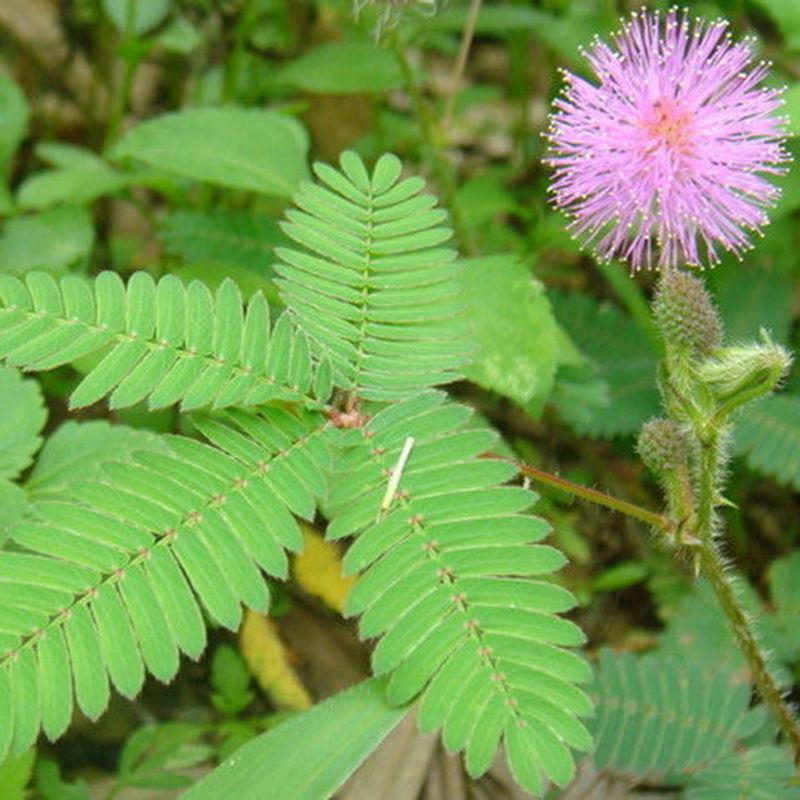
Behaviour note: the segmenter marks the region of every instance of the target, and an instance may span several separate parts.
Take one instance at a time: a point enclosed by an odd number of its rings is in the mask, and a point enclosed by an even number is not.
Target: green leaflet
[[[738,800],[743,797],[753,800],[797,800],[800,796],[800,788],[796,784],[797,773],[790,754],[786,750],[767,745],[730,754],[695,774],[691,779],[684,795],[687,800]]]
[[[266,796],[291,798],[295,800],[317,800],[331,796],[404,717],[407,709],[390,707],[385,701],[385,680],[373,678],[344,691],[297,715],[242,747],[211,774],[183,795],[186,800],[215,800],[226,795],[240,800],[261,800]]]
[[[590,679],[589,666],[568,649],[583,643],[583,633],[573,624],[554,615],[575,604],[567,591],[530,577],[548,575],[565,563],[562,554],[539,541],[550,531],[546,523],[526,513],[537,497],[525,488],[504,485],[516,472],[504,463],[479,459],[491,447],[494,436],[463,429],[471,411],[446,402],[444,395],[431,390],[377,412],[363,431],[339,432],[343,453],[337,464],[329,501],[331,538],[357,535],[344,561],[345,570],[364,572],[348,596],[346,613],[361,614],[361,635],[382,635],[373,653],[373,670],[389,674],[388,697],[396,705],[421,696],[420,725],[424,730],[442,728],[445,745],[452,750],[465,750],[467,768],[474,777],[486,771],[499,744],[504,742],[512,771],[529,791],[538,792],[546,779],[565,786],[575,773],[571,749],[590,750],[591,736],[578,718],[593,712],[590,698],[574,684]],[[399,471],[395,493],[385,496],[390,476]]]
[[[14,478],[31,463],[33,456],[41,444],[40,432],[47,418],[42,396],[38,386],[34,381],[24,380],[17,370],[7,367],[0,367],[0,407],[2,411],[0,418],[0,478]]]
[[[261,570],[280,577],[287,576],[285,549],[299,550],[303,539],[288,508],[312,516],[330,464],[327,419],[315,412],[264,407],[257,413],[240,410],[196,417],[195,424],[207,443],[181,436],[115,436],[101,423],[72,427],[68,437],[79,459],[70,463],[57,446],[32,480],[36,487],[23,518],[10,528],[10,539],[27,552],[0,551],[0,761],[8,749],[19,754],[32,744],[41,726],[51,738],[61,734],[70,721],[73,700],[91,719],[101,715],[108,703],[111,685],[130,698],[140,690],[146,671],[167,682],[177,672],[181,651],[196,658],[205,646],[205,629],[199,605],[220,625],[236,629],[243,604],[266,611],[270,598]],[[83,450],[98,461],[90,481],[71,465],[80,464],[82,428],[90,434]],[[93,450],[98,434],[105,445],[119,443],[120,451]]]
[[[378,161],[371,177],[357,155],[346,151],[340,161],[342,172],[322,163],[314,167],[320,184],[304,183],[293,198],[297,209],[288,211],[282,230],[303,249],[276,248],[280,292],[293,318],[310,339],[316,352],[329,356],[337,385],[367,399],[387,401],[404,398],[426,387],[456,380],[466,364],[469,350],[460,312],[453,250],[444,246],[452,232],[443,224],[447,213],[435,207],[435,196],[420,194],[424,184],[418,177],[399,181],[401,165],[397,158],[387,154]]]
[[[597,765],[639,776],[654,776],[675,773],[689,773],[731,752],[738,738],[746,734],[751,686],[743,681],[734,682],[729,671],[710,671],[699,666],[661,654],[636,658],[629,654],[613,654],[608,650],[602,650],[596,690],[598,713],[593,729],[597,742],[594,758]]]
[[[739,674],[727,668],[709,669],[697,662],[657,652],[640,657],[602,649],[594,692],[597,702],[597,716],[592,726],[596,741],[594,759],[598,768],[654,780],[664,775],[687,784],[684,796],[692,800],[736,800],[741,797],[783,800],[800,797],[800,788],[792,785],[796,772],[789,752],[771,745],[763,745],[747,748],[747,741],[762,724],[761,708],[750,708],[751,685]]]
[[[147,272],[134,273],[126,288],[116,273],[102,273],[92,282],[71,275],[58,281],[46,273],[29,273],[25,282],[6,275],[0,276],[0,356],[10,363],[28,370],[46,370],[96,353],[101,357],[74,391],[70,401],[73,408],[89,405],[109,394],[111,408],[130,406],[147,398],[149,408],[159,408],[180,402],[182,409],[257,404],[273,399],[299,400],[313,406],[328,399],[316,393],[330,391],[330,381],[315,379],[315,366],[303,334],[295,330],[285,315],[277,322],[270,337],[268,306],[262,295],[256,294],[244,309],[239,291],[233,282],[224,280],[213,297],[204,284],[194,281],[186,288],[179,279],[167,275],[156,284]]]
[[[460,285],[467,301],[473,336],[477,346],[474,363],[467,372],[469,378],[484,387],[495,391],[526,407],[535,416],[540,410],[552,390],[558,359],[558,330],[544,288],[533,276],[528,267],[511,254],[467,260],[459,273]]]

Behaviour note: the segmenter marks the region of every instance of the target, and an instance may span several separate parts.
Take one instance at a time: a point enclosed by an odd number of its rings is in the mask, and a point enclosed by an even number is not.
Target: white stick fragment
[[[412,450],[415,439],[409,435],[406,439],[397,461],[390,476],[386,491],[380,506],[379,517],[383,515],[390,507],[401,478],[403,470]]]

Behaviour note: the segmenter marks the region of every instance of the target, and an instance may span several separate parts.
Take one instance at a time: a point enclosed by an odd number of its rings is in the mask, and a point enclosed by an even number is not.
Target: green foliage
[[[631,320],[610,305],[600,305],[586,295],[554,293],[551,297],[557,318],[583,354],[587,357],[596,377],[606,385],[606,393],[599,394],[593,389],[593,396],[604,399],[604,403],[589,410],[579,407],[575,410],[572,404],[562,407],[562,414],[567,413],[567,420],[579,433],[602,437],[609,437],[637,432],[646,420],[658,411],[658,395],[655,385],[656,353]],[[588,375],[579,383],[591,385],[592,377]]]
[[[89,150],[70,145],[50,143],[39,145],[36,149],[37,156],[54,167],[32,175],[22,182],[17,191],[17,201],[20,208],[27,210],[39,210],[63,203],[83,204],[89,203],[102,196],[119,192],[133,183],[142,181],[142,175],[122,173],[108,165],[104,160]]]
[[[800,11],[795,3],[790,0],[755,0],[756,4],[769,13],[784,37],[789,48],[796,51],[800,50]]]
[[[286,578],[286,550],[299,550],[302,540],[294,516],[313,520],[320,497],[332,518],[328,536],[359,535],[346,558],[347,569],[366,572],[350,595],[348,614],[360,613],[363,636],[384,635],[373,656],[376,673],[387,673],[390,703],[401,706],[421,694],[423,728],[443,727],[446,746],[466,750],[467,769],[476,776],[487,770],[502,740],[515,776],[532,791],[541,791],[545,778],[566,786],[575,772],[571,748],[588,750],[592,741],[578,717],[591,713],[590,698],[575,685],[589,679],[589,667],[568,649],[584,641],[578,627],[556,616],[574,605],[570,593],[542,579],[564,563],[561,553],[539,543],[550,527],[526,512],[537,497],[526,489],[504,485],[517,474],[510,463],[479,458],[497,442],[491,430],[469,424],[470,412],[426,388],[458,377],[468,351],[452,251],[441,246],[451,234],[418,179],[399,181],[400,163],[390,155],[379,160],[371,177],[355,154],[343,156],[343,173],[317,165],[324,187],[303,185],[283,229],[308,250],[279,249],[280,289],[288,307],[270,334],[268,306],[259,294],[244,308],[236,285],[225,280],[214,296],[201,284],[135,273],[126,285],[112,272],[91,280],[32,272],[24,280],[0,277],[0,353],[13,365],[38,370],[74,362],[88,371],[70,399],[74,408],[108,396],[112,409],[147,400],[151,409],[180,401],[183,409],[207,405],[230,410],[191,417],[192,431],[207,441],[126,430],[101,423],[64,426],[47,444],[25,487],[29,506],[8,532],[14,547],[0,552],[0,581],[9,588],[0,607],[0,720],[0,751],[21,752],[41,729],[55,739],[69,723],[73,701],[92,719],[106,709],[111,685],[130,698],[140,690],[146,671],[165,681],[175,674],[181,652],[197,658],[206,643],[201,607],[214,623],[233,629],[239,624],[242,604],[264,611],[270,599],[262,573]],[[362,400],[400,400],[370,411],[365,427],[336,429],[321,411],[333,381]],[[252,695],[216,692],[227,712],[240,710]],[[362,750],[377,745],[373,727],[353,744]],[[341,781],[341,765],[318,779]],[[399,715],[382,710],[380,730]],[[330,482],[330,447],[337,457]]]
[[[197,658],[205,647],[205,631],[199,603],[216,623],[235,630],[241,618],[240,602],[265,611],[270,598],[260,570],[285,579],[288,571],[285,549],[299,550],[303,539],[292,514],[312,518],[329,459],[325,440],[326,420],[313,412],[293,414],[274,407],[253,414],[238,410],[194,419],[209,444],[178,436],[162,437],[160,448],[135,452],[130,460],[104,462],[100,475],[87,483],[78,473],[67,491],[37,492],[24,519],[11,529],[11,540],[21,549],[0,551],[0,582],[4,587],[0,609],[0,752],[22,753],[33,742],[40,726],[51,740],[61,734],[70,721],[73,699],[88,717],[97,718],[109,701],[109,681],[126,697],[138,694],[146,669],[162,680],[170,680],[177,670],[179,651]]]
[[[467,376],[480,385],[506,396],[535,413],[549,396],[554,381],[558,351],[558,331],[548,300],[541,285],[531,275],[529,270],[513,256],[494,256],[467,260],[459,272],[460,283],[467,306],[473,337],[478,347]]]
[[[4,800],[24,800],[28,796],[25,789],[31,777],[36,757],[36,750],[32,749],[18,756],[7,758],[4,762],[0,762],[0,783]]]
[[[557,550],[538,543],[550,530],[542,519],[525,513],[537,497],[526,489],[504,485],[517,471],[509,463],[479,458],[497,438],[490,430],[465,428],[471,410],[447,402],[441,393],[425,393],[386,408],[372,418],[363,431],[342,432],[344,452],[336,467],[337,479],[329,499],[329,537],[358,536],[345,559],[345,570],[364,573],[347,598],[346,614],[361,614],[360,629],[362,637],[382,636],[371,659],[375,674],[391,673],[387,692],[391,703],[402,705],[421,693],[419,724],[423,730],[443,729],[443,742],[450,751],[465,750],[467,771],[475,777],[487,771],[502,739],[514,777],[531,792],[540,793],[544,777],[565,786],[575,774],[571,748],[589,750],[592,738],[577,718],[592,712],[589,697],[575,685],[590,678],[589,666],[566,648],[580,645],[585,637],[575,625],[555,615],[573,606],[571,594],[543,578],[565,563]]]
[[[91,282],[72,275],[57,281],[46,273],[29,273],[25,283],[7,275],[0,276],[0,353],[9,363],[31,370],[49,369],[97,353],[103,357],[85,376],[71,396],[71,408],[89,405],[108,395],[111,408],[130,406],[147,398],[150,408],[160,408],[179,402],[184,410],[212,404],[216,407],[258,403],[276,399],[304,399],[312,393],[323,401],[330,391],[329,371],[323,367],[315,373],[305,337],[297,333],[287,315],[281,316],[270,333],[268,304],[260,294],[254,295],[244,311],[239,291],[231,281],[224,281],[214,297],[204,285],[194,281],[186,288],[179,279],[168,275],[156,283],[146,272],[135,273],[126,288],[117,274],[106,271]]]
[[[69,421],[60,426],[46,441],[25,484],[26,492],[35,495],[67,491],[78,475],[84,480],[92,480],[100,475],[104,457],[112,453],[115,459],[126,460],[138,449],[158,449],[160,439],[144,430],[131,428],[123,425],[112,425],[103,419],[90,422],[79,422]]]
[[[363,682],[297,715],[245,745],[210,775],[182,795],[187,800],[217,800],[221,797],[234,797],[238,800],[263,800],[266,786],[273,796],[304,800],[316,800],[330,796],[397,725],[407,712],[388,705],[385,698],[385,679],[374,678]]]
[[[750,709],[751,688],[739,672],[684,657],[696,647],[688,642],[682,652],[674,657],[661,650],[638,658],[628,653],[615,654],[606,649],[601,651],[595,691],[598,711],[593,730],[596,740],[595,762],[598,767],[652,781],[659,779],[686,785],[684,797],[688,800],[738,800],[746,797],[781,800],[800,797],[800,787],[794,785],[796,774],[789,752],[772,745],[745,746],[747,742],[762,726],[762,708]]]
[[[765,621],[771,632],[770,637],[776,656],[788,663],[797,665],[800,661],[800,553],[795,552],[791,555],[774,561],[767,572],[774,614]]]
[[[689,774],[731,752],[738,739],[748,732],[750,687],[746,682],[732,680],[732,672],[707,670],[696,664],[688,665],[683,660],[659,654],[637,658],[629,654],[615,654],[605,648],[601,653],[596,687],[597,715],[593,729],[596,740],[595,764],[645,778],[677,773]]]
[[[762,746],[740,752],[732,753],[696,773],[689,782],[684,797],[688,800],[760,800],[797,800],[800,796],[800,788],[797,784],[797,773],[791,759],[785,751],[773,746]]]
[[[289,211],[282,230],[303,249],[277,248],[280,261],[275,267],[282,296],[291,315],[311,339],[315,352],[330,356],[337,385],[362,398],[385,401],[400,399],[423,388],[456,380],[466,363],[465,333],[454,319],[460,310],[454,262],[456,251],[442,246],[453,234],[443,223],[447,213],[435,207],[436,197],[420,193],[425,183],[417,177],[399,181],[402,166],[398,158],[386,154],[377,163],[371,177],[359,157],[349,151],[341,156],[342,173],[322,163],[314,167],[321,184],[304,183],[293,199],[298,208]]]
[[[169,0],[137,0],[133,3],[128,0],[102,0],[103,9],[116,26],[120,32],[141,35],[160,24],[169,11]]]
[[[182,789],[192,785],[194,781],[191,775],[183,773],[209,758],[212,748],[198,740],[203,731],[201,726],[178,722],[159,725],[148,725],[139,729],[128,739],[120,755],[118,773],[113,787],[117,792],[124,787],[134,787],[143,789],[166,790]]]
[[[766,328],[774,340],[782,343],[787,341],[791,322],[792,287],[788,273],[762,268],[743,270],[740,264],[736,263],[727,269],[722,268],[717,278],[715,297],[724,321],[727,342],[739,343],[746,339],[753,339],[757,337],[761,328]]]
[[[224,265],[235,265],[265,275],[272,261],[274,247],[287,241],[274,221],[265,217],[242,213],[218,211],[213,212],[185,211],[172,212],[162,222],[161,237],[167,249],[187,262],[198,261],[209,261]]]
[[[11,201],[6,182],[9,165],[13,155],[27,128],[29,116],[29,108],[24,95],[17,85],[5,75],[0,75],[0,213],[9,211],[11,207]]]
[[[0,406],[3,410],[0,419],[0,479],[16,478],[22,470],[29,466],[42,441],[40,434],[47,417],[40,389],[34,381],[24,380],[18,371],[9,367],[0,367]]]
[[[800,396],[793,394],[785,394],[767,398],[742,410],[737,417],[734,447],[735,454],[745,456],[750,467],[796,488],[800,488]]]
[[[7,222],[0,240],[0,269],[5,273],[20,275],[33,270],[42,269],[57,273],[64,272],[68,268],[86,259],[94,244],[95,233],[90,214],[84,207],[75,205],[64,205],[33,215],[14,218]]]
[[[284,114],[267,110],[226,107],[191,109],[163,115],[140,124],[128,131],[113,149],[112,156],[118,159],[133,159],[178,176],[228,187],[284,197],[289,197],[307,174],[306,159],[308,140],[305,130],[296,120]]]
[[[224,714],[235,715],[247,708],[253,700],[255,695],[251,688],[251,677],[241,656],[230,645],[222,644],[214,652],[211,664],[211,672],[210,681],[213,692],[210,699],[215,708]]]
[[[368,41],[353,40],[329,42],[306,52],[301,57],[290,62],[279,74],[280,79],[299,89],[317,94],[344,94],[370,92],[379,92],[400,88],[402,84],[400,67],[396,58],[391,52]],[[368,69],[363,68],[365,64],[369,65]]]

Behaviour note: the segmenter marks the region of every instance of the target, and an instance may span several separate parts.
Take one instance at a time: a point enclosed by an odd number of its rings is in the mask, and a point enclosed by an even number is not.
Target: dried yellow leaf
[[[257,683],[276,706],[286,709],[299,710],[309,708],[313,703],[312,699],[290,662],[288,652],[279,635],[276,624],[269,618],[259,613],[247,610],[239,634],[241,655]]]

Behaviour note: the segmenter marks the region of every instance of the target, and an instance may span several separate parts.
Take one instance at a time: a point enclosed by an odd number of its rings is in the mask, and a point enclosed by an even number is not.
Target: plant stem
[[[569,493],[593,503],[613,510],[644,522],[650,526],[661,530],[667,533],[672,533],[674,526],[671,520],[666,517],[650,511],[638,505],[628,502],[591,488],[585,487],[563,478],[503,456],[491,454],[488,458],[505,461],[515,465],[520,473],[537,481]]]
[[[454,67],[448,94],[446,100],[443,118],[443,128],[448,129],[451,123],[456,99],[464,72],[469,52],[473,39],[479,13],[483,0],[471,0],[466,19]]]
[[[767,664],[763,652],[756,639],[749,619],[739,603],[733,586],[725,571],[722,559],[711,539],[702,541],[699,550],[701,570],[711,585],[719,603],[729,622],[739,646],[750,668],[755,685],[759,694],[772,713],[777,723],[791,745],[796,763],[800,766],[800,727],[790,707],[784,700],[781,692]]]
[[[718,476],[720,468],[720,456],[719,433],[715,430],[704,439],[699,437],[701,442],[700,471],[698,486],[696,531],[698,538],[704,545],[712,542],[716,520],[715,510],[718,485]]]
[[[728,620],[740,649],[745,657],[758,693],[773,715],[775,720],[791,744],[796,762],[800,765],[800,727],[790,707],[784,700],[781,692],[768,666],[766,657],[757,640],[750,621],[738,599],[732,582],[726,574],[723,560],[713,539],[717,525],[716,515],[717,495],[722,464],[719,426],[712,423],[706,431],[696,430],[701,446],[696,525],[696,537],[700,544],[692,549],[699,558],[700,571],[710,583],[722,610]]]

